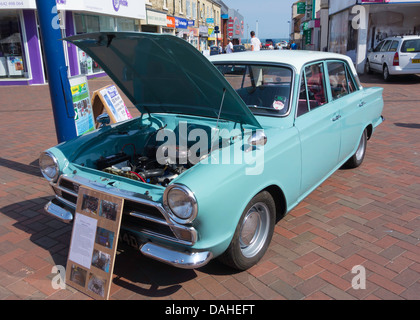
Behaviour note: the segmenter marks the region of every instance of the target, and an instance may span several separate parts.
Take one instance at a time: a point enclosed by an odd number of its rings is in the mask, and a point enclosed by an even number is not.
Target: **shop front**
[[[181,38],[187,41],[188,39],[188,20],[184,18],[179,17],[175,17],[176,35]]]
[[[167,15],[163,13],[151,10],[146,10],[147,14],[146,13],[147,18],[145,24],[142,23],[141,30],[143,32],[158,33],[162,33],[162,30],[168,30],[168,24]],[[173,28],[171,28],[171,33],[173,33]],[[172,25],[172,19],[169,20],[171,20],[170,25]]]
[[[36,4],[36,0],[21,0],[19,1],[0,1],[0,85],[22,85],[43,84],[48,81],[45,70],[45,64],[39,31]],[[67,0],[65,1],[57,1],[57,8],[60,14],[63,37],[91,32],[108,31],[139,31],[139,19],[146,19],[145,0],[128,1],[124,0],[115,1],[91,0]],[[85,53],[74,46],[63,42],[66,62],[69,68],[69,76],[84,74],[90,77],[104,75],[103,70]]]
[[[65,30],[62,31],[67,36],[96,32],[135,32],[139,31],[139,19],[145,19],[146,15],[145,4],[144,0],[140,0],[136,2],[130,1],[69,0],[67,1],[61,1],[57,6],[59,11],[65,12]],[[69,68],[69,76],[82,75],[86,75],[90,78],[105,75],[101,67],[90,57],[82,50],[71,44],[68,44],[66,52]]]
[[[24,85],[44,83],[45,79],[38,31],[35,12],[35,0],[31,1],[0,1],[0,85]]]
[[[208,27],[204,25],[200,25],[199,28],[199,47],[200,51],[207,50],[208,50]]]
[[[420,0],[345,0],[338,2],[332,2],[330,6],[330,28],[329,51],[341,53],[345,54],[351,57],[356,66],[359,73],[364,73],[366,58],[369,50],[375,47],[384,38],[392,36],[418,34],[420,31],[420,22],[418,18],[420,15]]]

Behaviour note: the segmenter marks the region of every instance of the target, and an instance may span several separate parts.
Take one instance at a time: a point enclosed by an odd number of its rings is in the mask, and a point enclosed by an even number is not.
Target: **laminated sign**
[[[122,215],[123,199],[114,196],[89,189],[84,187],[80,187],[73,228],[69,253],[66,270],[66,283],[78,290],[96,299],[108,299],[111,285],[117,245]]]
[[[115,123],[126,120],[133,119],[115,85],[110,85],[105,87],[94,92],[92,97],[92,101],[93,111],[95,119],[102,113],[107,112],[110,117],[111,123]]]
[[[81,135],[88,132],[93,131],[95,128],[91,102],[89,94],[88,82],[86,76],[76,76],[69,79],[75,115],[75,123],[76,127],[77,135]]]

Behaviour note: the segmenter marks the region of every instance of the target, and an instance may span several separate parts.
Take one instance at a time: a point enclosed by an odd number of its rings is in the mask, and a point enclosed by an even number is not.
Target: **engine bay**
[[[96,161],[97,169],[108,173],[156,185],[161,185],[165,187],[182,173],[194,165],[187,158],[187,150],[183,151],[177,146],[173,146],[174,150],[175,158],[168,156],[173,153],[168,148],[163,150],[165,158],[159,159],[156,156],[156,150],[151,150],[144,155],[134,153],[133,155],[122,152],[106,157],[102,157]]]

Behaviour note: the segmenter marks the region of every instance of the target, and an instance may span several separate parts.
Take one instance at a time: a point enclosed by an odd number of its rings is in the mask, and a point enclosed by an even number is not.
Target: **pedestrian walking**
[[[251,31],[250,36],[251,34],[251,50],[254,51],[260,51],[260,50],[262,46],[261,42],[256,36],[254,31]]]
[[[291,45],[291,50],[297,50],[297,44],[293,41]]]
[[[232,41],[229,37],[227,48],[226,46],[226,53],[232,53],[233,51],[233,46]]]

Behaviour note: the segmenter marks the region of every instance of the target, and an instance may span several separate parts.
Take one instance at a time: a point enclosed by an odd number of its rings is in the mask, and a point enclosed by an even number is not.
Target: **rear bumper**
[[[418,68],[409,69],[407,68],[402,68],[398,66],[395,66],[389,67],[389,73],[392,75],[405,75],[416,74],[420,74],[420,64]]]
[[[153,242],[147,241],[139,245],[138,250],[144,255],[155,260],[180,268],[187,269],[193,269],[201,267],[205,265],[213,258],[213,254],[209,251],[179,251]],[[45,212],[54,217],[66,223],[71,223],[73,220],[75,212],[73,208],[67,206],[55,198],[45,205]]]

